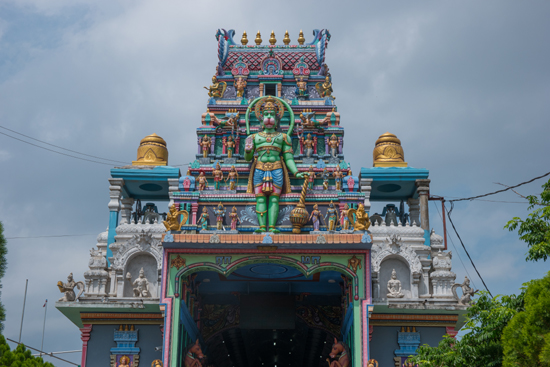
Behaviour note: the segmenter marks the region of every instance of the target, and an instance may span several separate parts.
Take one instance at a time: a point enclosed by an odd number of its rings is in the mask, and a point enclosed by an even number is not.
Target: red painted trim
[[[456,331],[454,327],[446,327],[446,334],[450,335],[452,338],[456,339],[456,334],[457,336],[458,331]]]
[[[80,329],[81,333],[81,340],[83,341],[82,350],[82,354],[81,367],[85,367],[86,365],[87,352],[88,342],[90,339],[90,334],[92,330],[92,325],[90,324],[85,324],[84,323],[83,328]]]

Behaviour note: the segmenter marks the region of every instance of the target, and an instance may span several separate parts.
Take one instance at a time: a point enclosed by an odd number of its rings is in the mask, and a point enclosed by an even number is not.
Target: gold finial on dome
[[[247,35],[246,31],[244,31],[241,39],[241,44],[243,45],[247,45],[248,42]]]
[[[269,41],[271,45],[275,45],[277,41],[275,37],[274,31],[272,30]]]
[[[288,30],[286,30],[284,37],[283,42],[285,45],[289,45],[290,41],[291,41],[289,35]]]
[[[132,162],[132,165],[149,165],[166,166],[168,163],[168,151],[166,147],[166,141],[155,133],[151,134],[152,135],[147,136],[141,140],[137,155],[137,160]]]
[[[404,159],[404,152],[399,139],[393,134],[386,132],[385,134],[381,135],[375,144],[375,147],[373,153],[373,167],[406,167],[408,166]]]
[[[255,42],[257,46],[261,45],[262,41],[260,31],[258,30],[255,40]]]
[[[299,45],[303,45],[305,41],[304,35],[302,30],[300,30],[298,41]]]

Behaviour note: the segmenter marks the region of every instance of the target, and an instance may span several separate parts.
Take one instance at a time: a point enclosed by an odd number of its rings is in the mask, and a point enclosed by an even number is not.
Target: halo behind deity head
[[[262,96],[264,97],[259,97],[250,103],[245,115],[246,131],[247,135],[251,134],[250,133],[249,118],[250,111],[254,108],[254,112],[257,119],[261,122],[263,121],[263,115],[264,111],[269,110],[275,111],[276,113],[277,120],[281,120],[285,113],[285,108],[289,111],[290,117],[290,121],[289,128],[287,134],[291,136],[294,126],[294,114],[291,107],[287,102],[280,98],[272,96]]]

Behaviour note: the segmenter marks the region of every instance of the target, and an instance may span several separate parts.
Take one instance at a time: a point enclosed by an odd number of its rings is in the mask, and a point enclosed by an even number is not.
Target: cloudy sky
[[[208,99],[202,87],[209,84],[217,61],[215,33],[218,28],[235,29],[238,40],[245,29],[251,40],[259,29],[266,41],[272,28],[280,41],[287,29],[294,44],[301,28],[309,42],[313,28],[328,28],[333,36],[325,56],[333,77],[334,93],[346,129],[345,153],[354,170],[372,165],[372,148],[377,137],[388,130],[401,138],[409,166],[430,169],[431,193],[449,198],[473,196],[502,188],[495,183],[513,185],[550,171],[548,161],[550,74],[550,3],[543,1],[429,1],[357,2],[313,1],[170,1],[0,0],[0,126],[58,146],[99,157],[130,163],[135,157],[140,138],[154,132],[167,140],[172,165],[191,162],[196,151],[194,132]],[[44,300],[49,299],[45,349],[49,351],[81,349],[80,332],[52,306],[61,295],[55,284],[72,271],[80,281],[97,234],[105,230],[108,222],[108,180],[111,164],[99,164],[55,154],[0,134],[0,219],[4,224],[9,250],[9,268],[3,282],[2,301],[7,308],[6,337],[18,338],[25,279],[30,281],[22,340],[32,346],[40,346]],[[512,216],[526,216],[527,206],[517,194],[505,193],[478,201],[457,203],[452,216],[459,232],[492,293],[516,293],[523,282],[544,275],[549,263],[525,263],[526,246],[502,227]],[[461,281],[468,270],[477,289],[483,287],[453,233],[453,269]],[[543,179],[518,189],[521,194],[539,194]],[[431,203],[431,225],[441,234],[441,220]],[[0,132],[43,145],[0,128]],[[31,237],[80,234],[76,237]],[[66,358],[79,361],[79,355]]]

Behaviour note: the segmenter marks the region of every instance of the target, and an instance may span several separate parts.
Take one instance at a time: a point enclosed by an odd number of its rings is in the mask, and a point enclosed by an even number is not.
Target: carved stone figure
[[[328,76],[325,78],[325,82],[322,83],[320,82],[316,84],[316,88],[318,91],[320,96],[323,97],[330,97],[335,98],[332,94],[333,91],[332,84],[330,81],[330,77]]]
[[[331,351],[329,355],[330,359],[326,358],[329,365],[329,367],[351,367],[351,362],[350,357],[345,346],[343,342],[339,341],[334,337],[334,343],[332,347]],[[331,363],[330,358],[334,360]]]
[[[302,141],[304,148],[305,155],[307,158],[311,158],[313,154],[313,150],[314,144],[311,134],[308,134],[306,139],[305,140],[302,136]]]
[[[134,297],[139,297],[144,298],[151,297],[151,295],[149,291],[149,283],[146,277],[145,276],[144,270],[142,267],[139,272],[139,276],[136,278],[132,284]],[[131,281],[131,274],[128,272],[126,276],[127,279]]]
[[[237,92],[237,97],[242,98],[240,97],[244,97],[244,95],[245,89],[247,85],[247,82],[245,78],[239,77],[241,78],[236,78],[234,82],[234,86]]]
[[[167,214],[166,219],[163,223],[167,231],[173,230],[172,231],[180,230],[182,225],[186,223],[189,215],[188,211],[183,210],[181,211],[177,211],[175,205],[172,205],[169,209],[169,213]],[[179,215],[183,215],[181,222],[178,219]]]
[[[229,216],[231,220],[231,230],[236,230],[238,222],[239,223],[240,223],[240,219],[237,213],[237,209],[234,205],[231,212],[229,215]]]
[[[225,180],[226,183],[228,179],[229,181],[229,190],[235,190],[238,182],[238,174],[234,165],[231,168],[230,172],[229,172],[227,177]]]
[[[466,276],[464,281],[462,284],[456,283],[452,286],[452,292],[454,297],[458,302],[459,304],[464,305],[469,305],[471,302],[471,297],[472,297],[479,291],[474,291],[470,286],[470,281],[468,277]],[[461,287],[463,293],[461,297],[459,298],[457,293],[456,290],[459,287]]]
[[[222,81],[223,82],[218,82],[216,76],[212,76],[212,85],[209,87],[204,87],[208,92],[208,96],[214,98],[222,98],[227,86],[227,83]]]
[[[295,92],[297,96],[297,97],[301,97],[304,98],[308,97],[307,88],[307,81],[304,81],[304,77],[301,77],[296,79],[296,88]]]
[[[199,220],[197,224],[200,224],[202,230],[207,230],[208,228],[209,217],[208,210],[206,206],[204,206]]]
[[[228,158],[232,158],[233,153],[235,149],[235,140],[234,142],[232,135],[228,136],[227,141],[224,137],[223,143],[226,148],[227,156]]]
[[[333,201],[331,200],[330,204],[325,217],[327,225],[327,230],[332,231],[334,231],[338,222],[338,212],[334,205]]]
[[[342,173],[338,164],[335,171],[333,171],[333,176],[335,180],[336,186],[336,190],[339,191],[342,189],[342,180],[344,176],[343,171]]]
[[[370,221],[367,213],[365,212],[363,204],[359,204],[357,209],[348,209],[348,217],[350,221],[353,225],[355,231],[367,231],[370,226]]]
[[[329,173],[327,168],[324,168],[322,173],[321,176],[323,180],[323,190],[328,190],[329,188],[329,181],[330,173]]]
[[[219,162],[216,165],[216,166],[212,173],[213,175],[215,186],[215,190],[219,190],[220,181],[224,180],[223,179],[223,172],[221,169]]]
[[[328,143],[330,149],[330,153],[333,158],[337,158],[339,145],[339,140],[335,134],[333,134],[330,138],[329,142]]]
[[[64,293],[64,296],[57,301],[61,302],[71,302],[77,300],[85,290],[85,284],[81,281],[75,282],[73,278],[73,274],[71,272],[67,278],[67,282],[63,283],[62,281],[58,281],[57,285],[61,293]],[[75,294],[74,289],[76,286],[80,290],[78,295]]]
[[[397,275],[395,269],[393,269],[392,272],[391,278],[388,282],[387,287],[388,292],[387,297],[390,298],[400,298],[404,297],[404,295],[401,291],[402,287],[401,286],[401,282],[397,279]]]
[[[207,158],[210,151],[211,145],[211,141],[208,135],[204,135],[200,143],[202,150],[204,159],[205,158]]]
[[[280,233],[276,226],[279,210],[279,196],[283,193],[290,193],[290,180],[288,170],[297,178],[302,178],[304,173],[299,173],[293,158],[294,154],[290,138],[294,128],[294,114],[291,107],[283,99],[271,96],[255,99],[248,107],[245,119],[248,136],[245,145],[245,160],[252,161],[255,153],[259,154],[251,167],[247,192],[256,194],[256,210],[259,226],[256,232],[265,232],[269,223],[269,232]],[[250,134],[249,114],[253,108],[258,119],[261,123],[261,132]],[[289,127],[286,134],[277,131],[277,125],[287,109],[289,113]]]
[[[226,210],[222,203],[220,202],[216,209],[214,209],[214,212],[216,215],[217,230],[223,230],[223,220],[225,216],[226,212]]]
[[[342,230],[348,230],[349,228],[349,220],[348,215],[349,205],[346,203],[341,211],[340,219],[340,223],[342,228]]]
[[[309,220],[312,220],[314,229],[314,231],[319,231],[320,223],[321,220],[325,221],[324,220],[320,211],[317,204],[315,204],[309,218]]]
[[[205,190],[208,186],[208,182],[206,177],[205,176],[203,171],[202,170],[197,178],[198,184],[198,190],[201,191]]]

